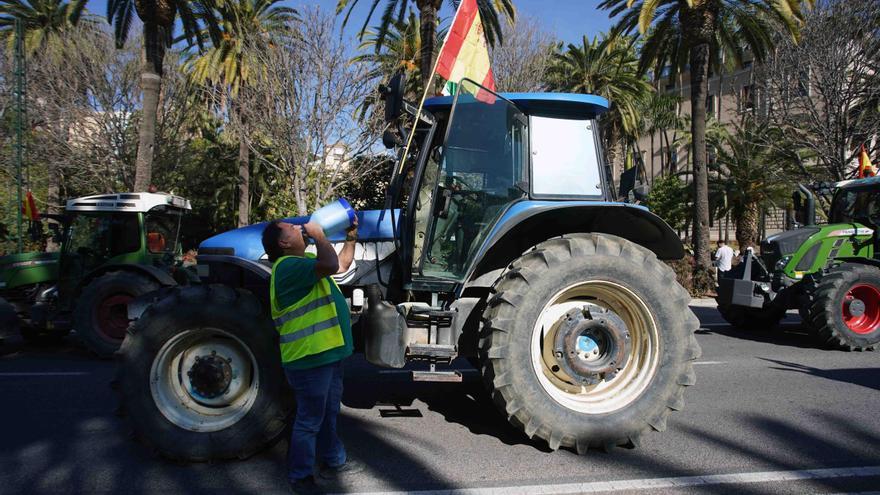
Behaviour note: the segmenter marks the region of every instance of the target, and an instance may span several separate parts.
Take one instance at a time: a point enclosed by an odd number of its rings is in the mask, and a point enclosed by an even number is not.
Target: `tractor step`
[[[412,371],[412,377],[413,381],[422,382],[452,382],[457,383],[463,381],[462,374],[458,371]]]
[[[410,344],[407,349],[407,355],[412,358],[417,357],[426,358],[453,359],[458,355],[456,346],[452,345],[428,344]]]

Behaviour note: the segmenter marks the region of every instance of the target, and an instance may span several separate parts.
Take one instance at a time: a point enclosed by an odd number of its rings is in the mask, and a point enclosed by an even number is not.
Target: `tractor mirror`
[[[406,75],[403,73],[399,73],[392,77],[387,86],[385,85],[380,85],[379,91],[385,102],[385,120],[390,123],[396,121],[402,113],[403,107],[403,100],[406,84]]]
[[[651,188],[649,184],[638,183],[632,190],[633,196],[637,201],[642,202],[647,201]]]

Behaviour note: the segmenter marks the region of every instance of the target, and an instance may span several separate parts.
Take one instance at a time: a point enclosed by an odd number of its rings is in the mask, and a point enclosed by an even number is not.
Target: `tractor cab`
[[[181,220],[185,212],[191,209],[190,201],[174,195],[159,193],[121,193],[89,196],[68,200],[65,210],[67,218],[62,245],[59,293],[63,306],[74,304],[73,296],[86,278],[105,265],[128,264],[140,264],[158,267],[169,267],[175,265],[182,253],[179,241]]]
[[[872,178],[843,181],[836,184],[829,212],[829,223],[860,223],[876,227],[880,218],[880,201],[880,177],[872,177]]]
[[[391,204],[405,203],[399,221],[395,221],[399,231],[402,250],[399,254],[406,273],[406,286],[411,289],[450,291],[468,279],[492,237],[505,234],[502,217],[516,213],[516,205],[536,207],[538,202],[565,201],[603,202],[612,200],[607,170],[602,164],[596,117],[607,110],[608,102],[599,96],[543,93],[515,94],[496,94],[474,82],[465,79],[459,84],[456,96],[428,98],[418,119],[411,105],[393,101],[402,98],[400,91],[385,90],[386,108],[405,109],[416,127],[409,155],[402,158],[392,180],[389,198]],[[387,137],[385,142],[398,145],[406,141],[409,131],[400,125],[397,136]],[[387,116],[393,122],[403,120],[402,111]],[[392,83],[391,88],[403,88],[402,84]]]

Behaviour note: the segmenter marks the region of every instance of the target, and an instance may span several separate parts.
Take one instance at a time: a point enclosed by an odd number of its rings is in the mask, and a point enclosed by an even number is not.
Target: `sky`
[[[579,42],[585,33],[591,37],[603,31],[607,31],[611,24],[606,11],[599,10],[597,6],[601,0],[513,0],[519,15],[530,17],[539,21],[549,33],[555,35],[557,39],[566,42]],[[347,30],[352,34],[357,32],[368,12],[372,0],[360,0],[354,11]],[[331,11],[335,9],[337,0],[285,0],[284,4],[297,8],[312,5]],[[91,12],[102,16],[106,15],[106,0],[90,0],[86,5]],[[444,2],[441,18],[453,16],[453,12],[448,2]]]

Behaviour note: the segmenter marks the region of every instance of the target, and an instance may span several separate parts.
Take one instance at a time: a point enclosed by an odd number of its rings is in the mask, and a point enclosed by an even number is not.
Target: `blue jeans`
[[[337,435],[336,423],[341,404],[343,388],[343,360],[312,369],[298,370],[285,369],[286,378],[294,391],[297,404],[297,410],[293,425],[288,453],[288,476],[290,480],[297,480],[312,475],[318,458],[326,465],[333,467],[340,466],[346,462],[345,450]]]

